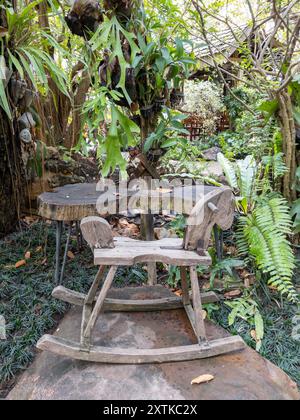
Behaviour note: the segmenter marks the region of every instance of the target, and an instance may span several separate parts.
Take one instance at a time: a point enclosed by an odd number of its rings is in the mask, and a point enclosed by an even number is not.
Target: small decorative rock
[[[222,151],[219,147],[215,146],[202,152],[203,158],[209,161],[217,161],[217,155]]]
[[[30,131],[26,128],[27,129],[23,129],[20,133],[19,137],[22,142],[26,144],[30,144],[32,141],[32,137]]]
[[[29,112],[25,112],[18,120],[19,125],[21,129],[27,129],[34,128],[36,124],[31,113]]]

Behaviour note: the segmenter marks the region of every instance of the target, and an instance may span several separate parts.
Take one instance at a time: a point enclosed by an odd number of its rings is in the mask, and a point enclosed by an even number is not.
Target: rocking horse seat
[[[60,287],[56,288],[53,292],[53,296],[64,301],[83,307],[80,343],[74,343],[59,337],[45,336],[38,342],[38,348],[73,358],[88,361],[111,363],[157,363],[200,359],[243,349],[245,345],[241,337],[231,337],[223,339],[208,341],[202,308],[202,303],[214,302],[218,300],[215,294],[211,292],[201,294],[197,272],[197,265],[211,265],[211,259],[207,251],[212,229],[216,224],[223,229],[229,229],[233,221],[234,211],[231,189],[227,188],[221,188],[210,193],[197,203],[192,213],[192,218],[186,229],[184,240],[180,239],[163,239],[159,241],[146,242],[134,240],[129,238],[114,238],[110,226],[106,220],[98,217],[88,217],[82,220],[81,225],[83,236],[94,252],[94,261],[100,268],[87,295],[79,293]],[[92,345],[92,333],[98,319],[104,310],[121,311],[150,311],[176,309],[184,308],[199,344],[190,346],[156,349],[121,349],[106,347],[96,347]],[[108,298],[108,293],[112,285],[119,266],[132,266],[138,263],[147,263],[151,264],[162,263],[180,267],[182,293],[182,297],[175,296],[167,298],[147,300],[124,300]],[[101,281],[108,270],[105,280]]]
[[[162,263],[184,267],[196,265],[211,265],[211,258],[207,252],[203,252],[203,256],[194,251],[185,251],[182,246],[181,249],[177,249],[178,241],[174,240],[174,247],[160,246],[155,244],[156,241],[146,244],[141,241],[135,241],[131,243],[119,243],[117,240],[115,248],[111,249],[95,249],[94,254],[94,261],[95,265],[118,266],[131,266],[140,263],[147,263],[151,262]]]
[[[183,244],[183,240],[179,238],[166,238],[154,241],[141,241],[126,237],[114,237],[114,242],[115,246],[133,246],[131,245],[142,247],[153,247],[154,244],[162,249],[173,249],[182,250],[184,245]]]

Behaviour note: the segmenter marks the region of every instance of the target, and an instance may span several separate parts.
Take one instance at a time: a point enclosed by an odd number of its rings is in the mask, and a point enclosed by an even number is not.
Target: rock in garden
[[[221,148],[215,146],[202,152],[202,155],[205,160],[212,161],[217,161],[217,157],[218,153],[222,152]]]

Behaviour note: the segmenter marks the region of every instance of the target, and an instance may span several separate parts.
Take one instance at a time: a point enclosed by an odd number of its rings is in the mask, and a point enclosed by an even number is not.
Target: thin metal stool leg
[[[56,257],[55,276],[55,283],[58,284],[59,284],[60,264],[60,256],[61,242],[62,230],[63,226],[63,222],[61,221],[57,221],[56,224]]]
[[[69,247],[71,234],[72,228],[72,222],[70,222],[70,224],[68,228],[67,239],[65,247],[64,257],[62,266],[61,271],[59,284],[61,285],[63,282],[64,275],[67,258]]]
[[[80,227],[80,225],[79,221],[76,221],[75,223],[76,229],[77,245],[77,247],[78,251],[82,250],[83,246],[82,235]]]

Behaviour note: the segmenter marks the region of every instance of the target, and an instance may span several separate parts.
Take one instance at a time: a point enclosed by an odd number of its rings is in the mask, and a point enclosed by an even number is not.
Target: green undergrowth
[[[0,340],[0,394],[5,394],[4,387],[18,373],[25,369],[33,359],[35,352],[35,344],[44,333],[56,327],[63,314],[69,309],[68,305],[51,297],[52,290],[55,286],[54,279],[55,249],[55,226],[42,222],[36,222],[29,228],[9,236],[0,242],[0,316],[5,317],[7,340]],[[67,262],[64,285],[76,291],[84,292],[88,289],[97,270],[93,263],[93,258],[90,250],[87,246],[81,252],[77,252],[77,244],[75,234],[70,247],[75,257]],[[145,271],[138,269],[131,270],[125,269],[120,269],[117,274],[114,287],[139,284],[146,279]],[[19,261],[24,260],[25,253],[29,251],[31,255],[24,266],[15,269],[15,264]]]
[[[259,309],[264,321],[265,331],[260,354],[283,370],[297,383],[300,389],[300,342],[293,339],[293,333],[295,318],[299,312],[299,308],[289,303],[278,302],[278,304],[266,297],[259,296],[256,300],[259,304]],[[240,335],[249,346],[255,349],[256,343],[251,337],[251,328],[247,322],[237,318],[233,326],[229,326],[228,320],[228,316],[230,312],[230,308],[223,302],[219,306],[219,310],[212,312],[211,317],[212,320],[226,329],[231,333],[235,335]]]

